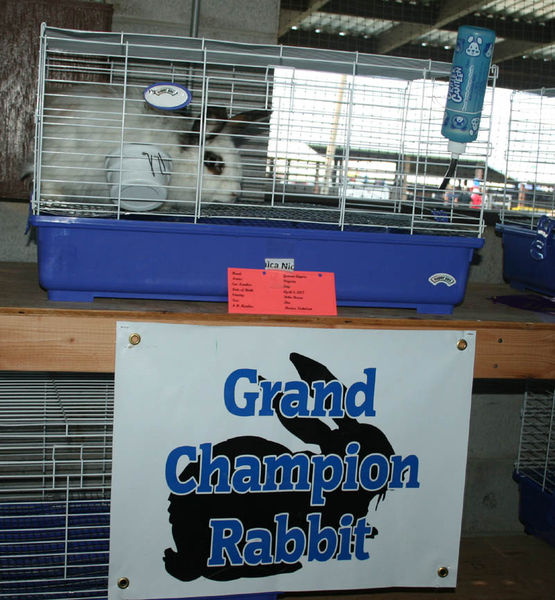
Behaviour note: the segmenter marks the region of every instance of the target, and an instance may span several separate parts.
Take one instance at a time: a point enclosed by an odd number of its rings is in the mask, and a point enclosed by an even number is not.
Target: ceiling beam
[[[484,1],[458,0],[445,0],[440,6],[437,19],[434,25],[436,28],[440,28],[451,22],[462,18],[474,12],[483,6]]]
[[[376,0],[363,2],[345,2],[345,0],[330,0],[323,8],[323,12],[338,15],[342,15],[389,21],[421,23],[429,24],[436,18],[437,10],[431,5],[428,6],[420,4],[408,4],[401,2],[393,2]]]
[[[379,54],[386,54],[390,53],[397,48],[403,46],[424,35],[435,28],[427,24],[421,24],[404,22],[395,25],[390,29],[383,33],[375,37],[376,51]]]
[[[279,41],[284,45],[300,46],[309,47],[325,47],[333,50],[350,51],[356,51],[369,54],[376,54],[375,44],[372,38],[365,39],[360,37],[351,36],[347,35],[343,36],[332,34],[321,33],[316,36],[309,31],[299,30],[293,31],[289,30]]]
[[[382,54],[389,53],[395,49],[409,43],[426,34],[436,29],[440,29],[452,21],[458,20],[475,11],[483,5],[483,0],[445,0],[440,6],[436,19],[432,22],[428,24],[417,24],[404,22],[394,26],[393,28],[377,36],[376,43],[377,53]]]
[[[548,88],[555,87],[555,70],[550,63],[545,64],[543,60],[531,58],[523,59],[520,54],[517,58],[508,59],[500,66],[496,85],[503,88],[514,89],[534,89],[544,87]],[[452,58],[452,50],[446,50],[441,47],[433,47],[427,46],[427,58],[435,61],[450,62]],[[422,46],[410,44],[394,51],[392,55],[414,58],[422,58]]]
[[[306,9],[302,11],[280,9],[280,15],[278,33],[278,39],[280,38],[293,27],[301,23],[305,19],[317,11],[329,1],[327,0],[310,0],[307,5]]]
[[[445,20],[440,29],[456,32],[461,25],[466,25],[490,28],[494,30],[498,38],[525,40],[536,42],[540,41],[548,43],[552,40],[555,29],[555,18],[545,22],[529,22],[507,15],[499,15],[482,11],[482,7],[459,2],[444,3],[438,10],[428,6],[391,2],[381,2],[377,0],[370,2],[355,2],[347,3],[343,0],[331,0],[318,11],[324,14],[340,15],[403,23],[426,24],[433,28]]]
[[[495,45],[493,59],[494,63],[498,63],[512,59],[527,56],[536,51],[550,46],[555,45],[555,18],[544,24],[541,28],[542,35],[537,35],[534,39],[528,40],[506,38]]]
[[[499,70],[497,86],[512,89],[532,89],[544,87],[555,87],[555,70],[541,60],[531,58],[523,60],[519,54],[517,58],[507,59]],[[283,43],[287,45],[296,45],[308,47],[322,47],[322,41],[326,47],[335,50],[356,51],[372,54],[377,52],[372,38],[365,39],[351,36],[326,36],[326,39],[322,39],[323,33],[316,37],[309,32],[299,30],[290,32],[284,36]],[[435,60],[449,63],[452,59],[452,50],[446,50],[442,47],[435,47],[427,46],[424,50],[420,44],[409,44],[397,49],[391,53],[396,56]]]
[[[516,20],[507,16],[502,19],[495,15],[476,14],[475,13],[462,19],[446,24],[445,29],[456,31],[460,25],[466,25],[484,27],[494,30],[497,38],[520,40],[534,42],[540,41],[546,43],[553,39],[555,30],[555,19],[545,22],[527,22],[520,20]]]
[[[280,31],[280,42],[286,44],[313,46],[326,46],[333,49],[357,51],[372,53],[435,59],[450,61],[452,57],[452,49],[446,54],[443,48],[436,49],[428,44],[425,56],[421,48],[415,52],[418,47],[416,40],[430,31],[439,29],[456,32],[462,24],[493,29],[498,39],[494,52],[493,62],[497,64],[509,61],[522,61],[522,56],[528,56],[535,51],[555,44],[555,18],[545,22],[527,22],[504,15],[489,14],[483,11],[483,1],[465,0],[446,0],[426,6],[376,0],[371,2],[346,2],[342,0],[316,1],[310,0],[303,11],[286,11],[295,18],[283,19]],[[316,11],[333,15],[342,15],[394,22],[393,27],[378,36],[367,38],[352,36],[338,36],[333,33],[319,34],[316,42],[310,32],[301,30],[291,31],[292,24],[300,25],[302,20]],[[525,80],[526,65],[522,65],[522,72],[511,67],[511,73],[506,78],[502,64],[499,80],[514,81],[521,77]],[[542,76],[552,81],[551,77],[547,76],[548,68],[542,68]],[[522,82],[513,87],[522,87]],[[439,59],[438,53],[445,55]]]
[[[525,57],[529,55],[534,51],[542,49],[550,44],[540,42],[534,43],[526,41],[514,40],[505,40],[496,44],[494,50],[493,61],[495,64],[515,58]]]

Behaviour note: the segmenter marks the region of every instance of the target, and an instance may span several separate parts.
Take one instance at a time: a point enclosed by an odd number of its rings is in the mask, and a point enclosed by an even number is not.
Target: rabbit
[[[167,170],[171,161],[171,177],[167,190],[167,197],[161,208],[161,212],[189,212],[196,201],[201,120],[178,112],[155,110],[144,102],[141,88],[127,86],[124,122],[122,124],[123,87],[103,84],[81,84],[46,93],[42,137],[42,168],[40,188],[41,199],[66,203],[73,202],[85,205],[111,204],[110,187],[107,180],[106,156],[119,152],[120,143],[151,145],[170,157],[164,165]],[[218,107],[206,107],[206,135],[204,141],[201,200],[205,202],[230,203],[236,201],[241,192],[242,165],[238,147],[246,138],[241,136],[253,121],[264,121],[268,119],[268,111],[253,110],[227,118],[225,109]],[[33,174],[32,164],[28,163],[23,170],[22,179]]]
[[[238,493],[234,490],[224,494],[170,494],[168,509],[176,551],[171,548],[165,550],[164,559],[166,571],[178,580],[191,581],[202,576],[212,580],[227,581],[243,577],[259,577],[293,572],[303,567],[300,561],[252,565],[246,564],[217,567],[207,565],[211,550],[210,519],[239,519],[246,530],[255,527],[275,530],[274,518],[277,514],[288,513],[288,527],[298,527],[307,534],[307,515],[317,513],[322,527],[328,526],[337,528],[339,520],[344,513],[352,514],[355,519],[366,518],[371,500],[377,496],[379,500],[385,497],[387,484],[373,492],[363,489],[348,492],[339,488],[325,493],[325,506],[312,506],[310,491],[288,491],[256,493]],[[338,429],[332,429],[317,418],[285,418],[279,411],[280,393],[274,398],[273,407],[284,427],[305,443],[319,445],[322,454],[344,457],[348,443],[355,441],[360,443],[360,456],[377,453],[389,458],[395,453],[384,433],[375,426],[360,423],[348,416],[333,419]],[[295,455],[282,444],[255,436],[239,436],[213,445],[213,456],[227,455],[232,465],[236,456],[247,454],[261,458],[272,455]],[[290,359],[304,382],[310,385],[314,381],[332,381],[336,379],[324,365],[300,354],[292,353]],[[179,476],[179,481],[186,481],[193,476],[198,482],[199,466],[196,462],[188,464]],[[365,537],[375,537],[377,530],[371,530]],[[303,453],[312,456],[312,452]]]

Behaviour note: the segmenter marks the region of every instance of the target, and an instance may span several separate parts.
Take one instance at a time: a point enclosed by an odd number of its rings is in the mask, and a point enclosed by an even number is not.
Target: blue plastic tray
[[[513,288],[522,290],[529,289],[550,296],[555,296],[555,234],[553,230],[555,220],[543,218],[543,234],[538,235],[538,231],[515,225],[497,225],[496,229],[502,233],[504,251],[503,256],[503,275]]]
[[[59,502],[0,503],[0,566],[3,570],[3,576],[0,582],[0,596],[9,600],[60,600],[74,598],[89,598],[99,600],[107,600],[108,594],[109,502],[101,500],[64,503]],[[278,593],[260,593],[224,596],[200,597],[191,600],[276,600]]]
[[[39,272],[40,283],[48,292],[49,299],[61,301],[92,301],[94,297],[115,297],[210,301],[227,301],[227,268],[264,268],[266,258],[293,259],[297,271],[326,271],[335,273],[337,302],[342,305],[413,308],[422,313],[449,313],[464,297],[470,263],[474,249],[483,246],[483,239],[448,236],[417,235],[262,226],[200,224],[176,222],[118,220],[48,216],[31,216],[31,222],[37,229]]]
[[[543,540],[555,547],[555,495],[551,492],[542,488],[539,484],[529,478],[524,474],[515,471],[512,478],[519,483],[519,519],[524,526],[526,532]],[[555,475],[552,472],[550,476],[552,480]]]

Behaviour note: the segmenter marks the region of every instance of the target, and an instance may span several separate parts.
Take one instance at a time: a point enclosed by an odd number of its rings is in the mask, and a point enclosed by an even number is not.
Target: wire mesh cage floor
[[[89,300],[97,296],[214,300],[227,300],[226,277],[227,267],[264,268],[268,257],[294,259],[296,270],[335,271],[338,304],[409,307],[425,312],[448,312],[463,299],[472,251],[482,246],[482,209],[465,210],[446,200],[437,189],[449,161],[446,141],[440,134],[449,64],[333,51],[130,34],[79,32],[43,27],[31,223],[38,228],[40,282],[54,300]],[[487,177],[489,119],[492,93],[487,95],[480,137],[458,168],[460,178]]]
[[[519,514],[520,520],[525,526],[526,531],[543,539],[555,547],[555,385],[542,383],[529,386],[526,392],[522,412],[520,442],[514,477],[519,484],[520,495]]]
[[[501,211],[501,223],[497,229],[502,232],[504,248],[504,275],[513,287],[520,289],[528,289],[550,296],[555,296],[555,176],[553,166],[555,162],[555,88],[542,88],[537,90],[517,91],[512,93],[506,160],[506,175],[503,207]]]

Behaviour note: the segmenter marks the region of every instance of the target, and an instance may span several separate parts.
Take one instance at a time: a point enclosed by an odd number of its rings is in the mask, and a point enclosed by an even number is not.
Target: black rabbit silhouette
[[[377,496],[379,501],[386,495],[387,483],[377,490],[369,491],[361,488],[355,491],[345,491],[340,488],[324,493],[325,505],[317,507],[311,506],[311,492],[287,491],[258,493],[192,494],[181,495],[170,493],[168,510],[177,552],[170,548],[165,550],[164,560],[167,573],[180,580],[190,581],[202,576],[213,580],[226,581],[244,577],[260,577],[296,571],[303,566],[299,561],[293,563],[275,562],[271,564],[208,566],[211,549],[211,530],[209,524],[211,519],[238,519],[246,530],[257,526],[271,531],[276,528],[274,516],[285,512],[288,517],[288,527],[297,527],[308,533],[307,514],[319,513],[321,527],[329,526],[336,528],[342,515],[349,513],[356,519],[367,516],[370,501]],[[344,457],[348,443],[355,441],[359,443],[361,456],[377,453],[389,459],[395,452],[383,432],[375,426],[360,423],[348,416],[333,419],[338,428],[332,429],[317,418],[286,418],[279,411],[280,394],[274,399],[273,408],[284,427],[305,443],[319,445],[322,454]],[[213,446],[213,454],[228,456],[232,465],[236,457],[246,453],[260,458],[271,455],[296,455],[281,444],[255,436],[240,436],[223,441]],[[309,386],[316,381],[330,381],[337,380],[323,364],[293,352],[289,357],[301,377]],[[197,461],[188,465],[179,476],[180,482],[199,475],[200,468]],[[374,529],[367,537],[372,537],[377,533]],[[310,457],[314,453],[304,451]],[[239,550],[245,545],[241,542]]]

